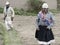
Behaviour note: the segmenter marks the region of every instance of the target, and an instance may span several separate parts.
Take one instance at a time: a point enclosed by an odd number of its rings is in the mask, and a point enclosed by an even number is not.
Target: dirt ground
[[[16,15],[13,22],[14,27],[18,32],[19,36],[21,40],[22,45],[40,45],[36,42],[38,41],[35,39],[35,33],[36,29],[35,31],[36,27],[35,24],[36,16],[20,16]],[[55,26],[54,26],[52,31],[53,31],[55,38],[56,41],[54,41],[56,42],[51,45],[60,45],[60,19],[59,21],[60,17],[60,14],[57,14],[54,16],[55,20]],[[4,17],[2,15],[2,13],[0,17]],[[0,18],[1,21],[3,19],[1,18]]]
[[[40,45],[36,42],[38,41],[35,39],[35,33],[36,29],[35,31],[36,27],[35,24],[36,16],[15,16],[14,22],[14,26],[17,31],[18,31],[21,38],[22,44],[25,45]],[[55,36],[55,40],[56,40],[54,44],[51,45],[60,45],[60,30],[59,32],[60,28],[60,25],[59,27],[60,23],[60,19],[59,21],[60,15],[60,14],[58,14],[54,16],[55,20],[55,26],[53,28],[53,30],[52,30]]]

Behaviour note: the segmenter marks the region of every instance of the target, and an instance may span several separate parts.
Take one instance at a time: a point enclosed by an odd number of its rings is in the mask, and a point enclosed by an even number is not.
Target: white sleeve
[[[13,8],[11,6],[12,16],[10,17],[14,17],[15,14]]]
[[[6,7],[4,7],[4,12],[3,10],[4,17],[6,14]]]

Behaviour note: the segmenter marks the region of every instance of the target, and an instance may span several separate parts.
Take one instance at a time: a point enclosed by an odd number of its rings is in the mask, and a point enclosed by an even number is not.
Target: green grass
[[[0,23],[0,32],[2,36],[3,40],[3,45],[21,45],[20,37],[18,35],[17,31],[15,29],[8,31],[6,29],[4,25],[5,24]]]
[[[3,41],[1,42],[0,43],[4,44],[4,29],[2,28],[3,26],[0,22],[0,41]]]
[[[26,16],[36,16],[37,14],[37,12],[33,11],[32,12],[28,10],[28,11],[23,10],[25,9],[20,9],[14,8],[15,14],[16,15],[18,15],[23,16],[21,15]],[[60,10],[54,9],[49,9],[49,11],[50,11],[54,14],[60,13]],[[0,13],[3,13],[3,8],[0,7]]]
[[[3,9],[4,8],[0,7],[0,13],[3,13]]]
[[[21,15],[26,16],[36,16],[36,13],[33,13],[22,10],[24,9],[19,9],[15,8],[14,11],[15,9],[15,14],[18,15],[23,16]]]

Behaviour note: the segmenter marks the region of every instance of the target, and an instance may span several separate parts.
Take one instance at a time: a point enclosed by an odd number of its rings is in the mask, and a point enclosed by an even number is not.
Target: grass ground
[[[26,16],[36,16],[37,14],[37,12],[33,11],[29,11],[28,9],[28,11],[21,9],[14,8],[15,14],[18,15],[23,16],[21,15]],[[54,15],[58,13],[60,13],[60,10],[54,9],[49,9],[49,11],[51,11]],[[3,9],[4,8],[0,7],[0,13],[3,13]]]
[[[20,38],[19,38],[16,30],[14,29],[9,31],[8,32],[4,26],[4,24],[0,23],[0,35],[3,37],[1,37],[3,41],[2,44],[5,45],[21,45]]]

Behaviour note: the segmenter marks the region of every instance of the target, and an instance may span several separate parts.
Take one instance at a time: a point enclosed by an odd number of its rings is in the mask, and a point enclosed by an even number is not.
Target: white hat
[[[48,8],[48,4],[47,3],[43,3],[42,8]]]
[[[6,5],[10,4],[7,0]]]

